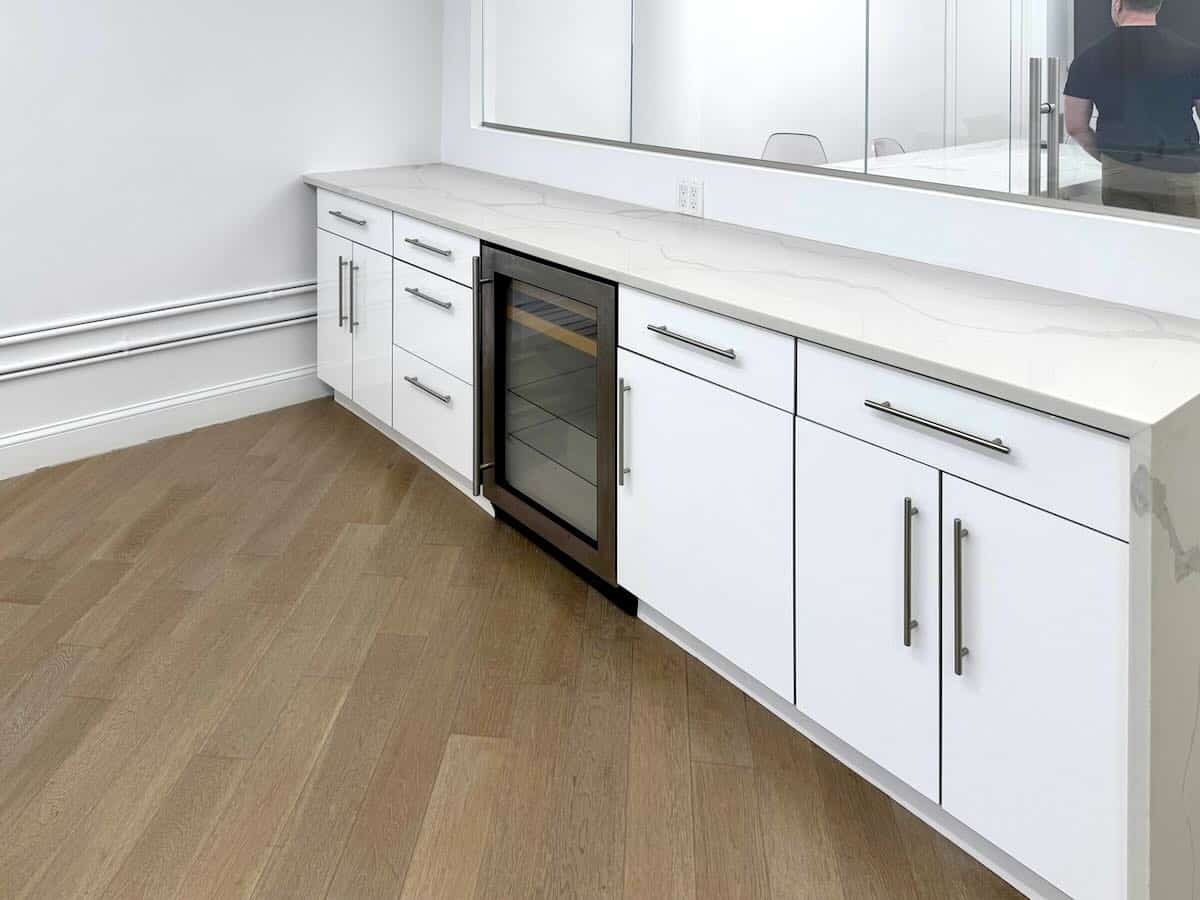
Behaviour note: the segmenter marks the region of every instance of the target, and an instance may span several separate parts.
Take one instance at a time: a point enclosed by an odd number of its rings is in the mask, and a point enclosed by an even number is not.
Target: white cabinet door
[[[801,711],[936,803],[939,796],[939,471],[802,419],[796,423],[796,704]]]
[[[353,354],[353,401],[378,419],[390,425],[392,414],[392,260],[388,255],[354,244],[352,308]]]
[[[629,388],[623,399],[623,455],[628,472],[618,492],[618,579],[620,584],[670,620],[780,695],[793,700],[793,416],[629,352],[618,351],[618,374]]]
[[[1124,897],[1126,787],[1128,595],[1128,545],[956,478],[943,476],[943,806],[950,813],[1073,897],[1108,900]],[[955,674],[956,621],[961,621],[961,675]],[[961,604],[956,603],[956,556],[961,574]],[[956,540],[956,519],[967,534]]]
[[[346,314],[348,307],[348,276],[353,254],[353,246],[351,241],[317,228],[317,253],[318,275],[317,300],[317,355],[318,377],[336,391],[348,397],[353,395],[353,347]]]

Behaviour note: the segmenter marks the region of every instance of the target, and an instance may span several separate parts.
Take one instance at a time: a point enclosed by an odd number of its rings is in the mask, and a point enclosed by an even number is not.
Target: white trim
[[[159,438],[327,396],[331,392],[316,378],[316,365],[307,365],[106,411],[0,437],[0,478],[7,478],[40,468],[142,443]]]
[[[227,293],[151,306],[104,316],[66,320],[36,328],[0,333],[0,347],[47,339],[104,328],[117,327],[174,315],[183,315],[193,312],[281,298],[316,291],[317,282],[310,280],[294,282],[277,286]]]
[[[832,756],[886,794],[1014,887],[1034,900],[1071,900],[1068,896],[951,816],[935,804],[804,715],[794,706],[689,634],[641,599],[638,618],[712,669]]]

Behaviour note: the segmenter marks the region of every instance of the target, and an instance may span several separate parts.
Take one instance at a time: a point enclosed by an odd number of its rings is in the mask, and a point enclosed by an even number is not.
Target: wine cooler
[[[604,586],[616,587],[616,395],[617,285],[508,250],[484,244],[481,255],[479,320],[481,395],[479,448],[483,493],[502,517],[507,517],[583,568]]]

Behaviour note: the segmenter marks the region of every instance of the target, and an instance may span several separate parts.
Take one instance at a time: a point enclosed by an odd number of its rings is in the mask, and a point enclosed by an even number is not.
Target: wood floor
[[[330,402],[323,400],[0,482],[0,897],[559,898],[1002,898],[1019,896],[969,858],[656,633],[619,613],[521,537],[497,523],[407,454]]]

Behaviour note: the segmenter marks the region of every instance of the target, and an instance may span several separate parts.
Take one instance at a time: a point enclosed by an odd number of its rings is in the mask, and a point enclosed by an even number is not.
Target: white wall
[[[479,129],[480,98],[471,88],[478,83],[479,34],[472,29],[472,0],[445,0],[443,161],[665,209],[673,208],[677,177],[704,179],[706,214],[712,218],[1143,307],[1200,317],[1200,283],[1195,276],[1193,260],[1200,241],[1200,231],[1188,224],[1138,222],[1083,210],[1051,208],[822,175],[816,175]]]
[[[0,149],[0,190],[5,210],[0,229],[0,373],[194,335],[199,329],[222,332],[295,319],[300,323],[187,351],[146,353],[133,364],[107,362],[0,383],[0,449],[45,429],[160,398],[310,367],[315,360],[313,327],[303,319],[314,310],[314,197],[298,178],[305,171],[435,160],[439,153],[441,3],[428,0],[217,0],[188,4],[132,0],[101,0],[91,3],[6,3],[0,35],[0,108],[4,116]],[[134,313],[247,293],[250,299],[193,304],[149,322]],[[85,408],[56,398],[77,390],[92,398]],[[81,331],[55,327],[97,319]]]

